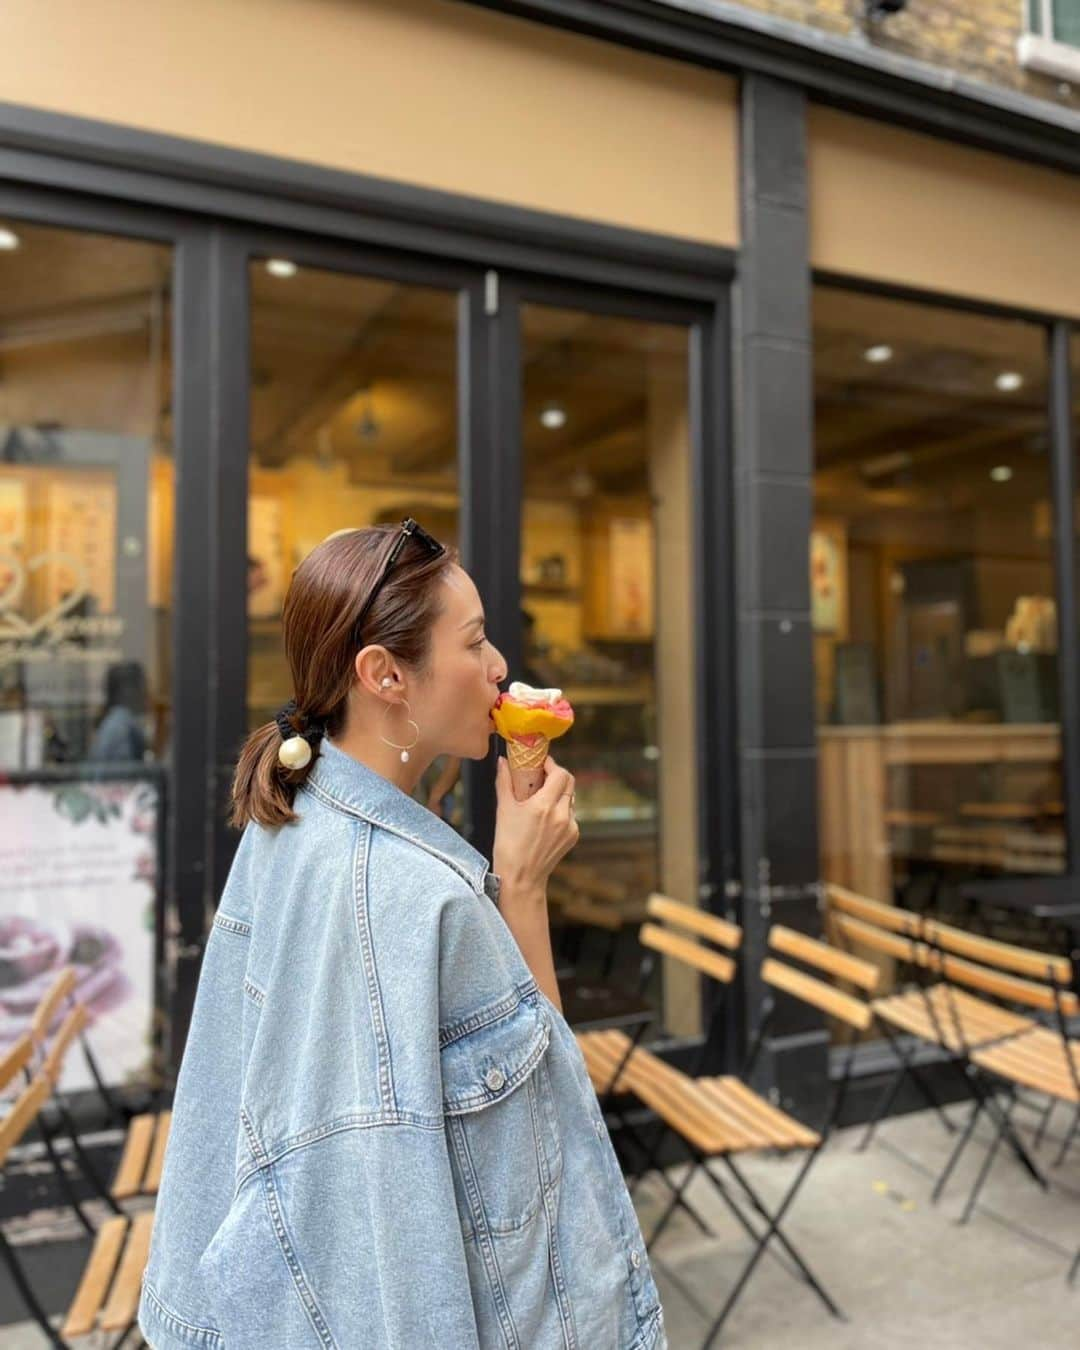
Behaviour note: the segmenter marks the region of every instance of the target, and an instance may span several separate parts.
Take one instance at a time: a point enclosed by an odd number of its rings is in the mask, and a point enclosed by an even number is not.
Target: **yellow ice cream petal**
[[[573,717],[558,716],[548,708],[528,708],[505,701],[492,714],[496,729],[504,739],[512,739],[525,735],[539,734],[550,740],[560,737],[572,727]]]

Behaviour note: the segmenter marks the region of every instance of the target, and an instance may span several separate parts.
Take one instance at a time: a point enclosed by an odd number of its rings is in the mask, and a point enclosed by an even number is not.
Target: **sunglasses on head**
[[[358,642],[362,632],[364,624],[375,600],[408,541],[414,538],[424,549],[427,557],[437,558],[446,552],[445,546],[436,540],[421,527],[411,516],[402,522],[401,529],[389,553],[378,578],[367,597],[356,622],[355,629]]]

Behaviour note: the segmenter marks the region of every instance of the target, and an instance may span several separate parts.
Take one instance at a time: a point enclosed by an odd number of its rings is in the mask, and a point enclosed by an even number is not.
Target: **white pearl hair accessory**
[[[282,742],[278,751],[279,762],[286,768],[293,771],[305,768],[310,762],[312,758],[312,749],[308,741],[301,736],[296,735]]]

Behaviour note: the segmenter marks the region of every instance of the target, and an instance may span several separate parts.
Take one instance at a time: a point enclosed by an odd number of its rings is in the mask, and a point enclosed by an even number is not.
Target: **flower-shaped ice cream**
[[[497,731],[506,740],[508,758],[516,797],[520,800],[533,794],[543,781],[543,765],[547,757],[550,741],[564,735],[574,723],[573,709],[559,689],[537,689],[520,682],[512,682],[507,692],[500,695],[491,714]]]

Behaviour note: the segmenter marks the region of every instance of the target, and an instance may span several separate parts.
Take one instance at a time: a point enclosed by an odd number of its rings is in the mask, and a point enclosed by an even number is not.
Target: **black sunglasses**
[[[388,555],[387,559],[379,576],[363,605],[355,625],[355,635],[358,643],[362,634],[364,624],[374,602],[409,539],[414,539],[423,546],[428,557],[437,558],[446,552],[445,546],[436,540],[421,527],[411,516],[402,522],[401,531]]]

